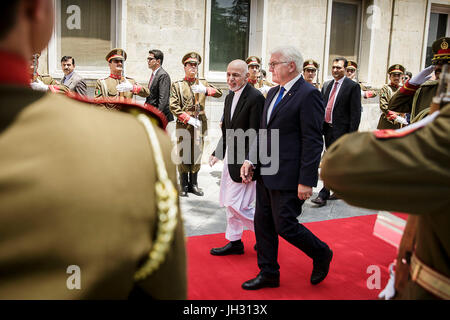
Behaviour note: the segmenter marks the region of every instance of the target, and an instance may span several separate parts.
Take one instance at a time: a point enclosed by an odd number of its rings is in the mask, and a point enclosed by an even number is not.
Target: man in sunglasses
[[[135,80],[124,75],[124,64],[127,58],[125,50],[117,48],[110,51],[105,58],[109,63],[110,73],[109,77],[97,80],[95,91],[95,98],[104,100],[103,106],[109,109],[119,109],[118,105],[113,102],[117,101],[121,101],[121,102],[129,100],[131,101],[134,95],[138,95],[142,97],[146,97],[149,96],[149,87],[139,85]]]

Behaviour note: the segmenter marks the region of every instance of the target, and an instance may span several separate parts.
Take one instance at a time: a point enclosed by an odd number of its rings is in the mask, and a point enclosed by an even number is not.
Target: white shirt
[[[283,86],[285,89],[283,96],[284,99],[284,97],[292,87],[302,76],[302,74],[299,74],[293,79],[288,82]],[[277,93],[272,100],[270,105],[269,105],[267,117],[267,123],[269,122],[270,118],[275,102],[276,101],[278,96],[281,89],[281,85]]]
[[[234,112],[237,104],[242,93],[246,85],[243,85],[240,89],[234,92],[234,94],[231,107],[230,120],[230,122],[233,117]]]

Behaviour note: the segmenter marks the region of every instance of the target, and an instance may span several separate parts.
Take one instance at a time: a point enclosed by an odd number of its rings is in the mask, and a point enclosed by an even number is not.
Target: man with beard
[[[254,232],[254,216],[255,208],[253,204],[256,194],[256,184],[254,175],[253,181],[244,185],[240,176],[240,168],[248,153],[249,147],[256,137],[260,124],[260,120],[265,100],[262,94],[247,81],[249,74],[247,64],[242,60],[234,60],[227,66],[227,81],[230,91],[225,100],[224,117],[222,128],[222,136],[215,151],[209,160],[211,167],[220,159],[224,160],[224,164],[220,186],[220,205],[226,207],[227,223],[225,238],[230,242],[223,247],[211,249],[210,254],[215,255],[244,254],[244,246],[241,240],[244,227]],[[239,139],[240,132],[250,138]],[[244,140],[245,146],[241,145]]]

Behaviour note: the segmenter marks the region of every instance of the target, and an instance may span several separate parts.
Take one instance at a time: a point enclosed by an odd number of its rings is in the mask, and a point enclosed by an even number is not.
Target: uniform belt
[[[325,125],[329,126],[330,128],[333,127],[332,123],[325,122]]]
[[[441,299],[450,300],[450,278],[447,277],[439,273],[426,265],[414,254],[411,260],[411,265],[410,272],[412,280],[423,288],[432,293]]]
[[[196,113],[195,111],[184,111],[191,116],[194,116]],[[200,111],[199,113],[198,111],[198,115],[204,115],[205,113],[205,111]]]

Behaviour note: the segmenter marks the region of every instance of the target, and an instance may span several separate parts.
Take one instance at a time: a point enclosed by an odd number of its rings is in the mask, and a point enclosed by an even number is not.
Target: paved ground
[[[219,186],[223,163],[221,162],[211,168],[207,165],[203,165],[198,176],[199,187],[202,188],[205,195],[201,198],[190,193],[188,198],[181,198],[181,206],[186,235],[187,236],[201,235],[219,233],[224,233],[226,226],[226,217],[225,208],[219,206]],[[328,201],[326,206],[319,208],[308,199],[303,206],[303,212],[298,218],[300,222],[311,222],[364,215],[375,214],[376,211],[359,208],[348,205],[342,200]],[[319,181],[318,187],[313,190],[313,199],[322,187],[322,181]]]

